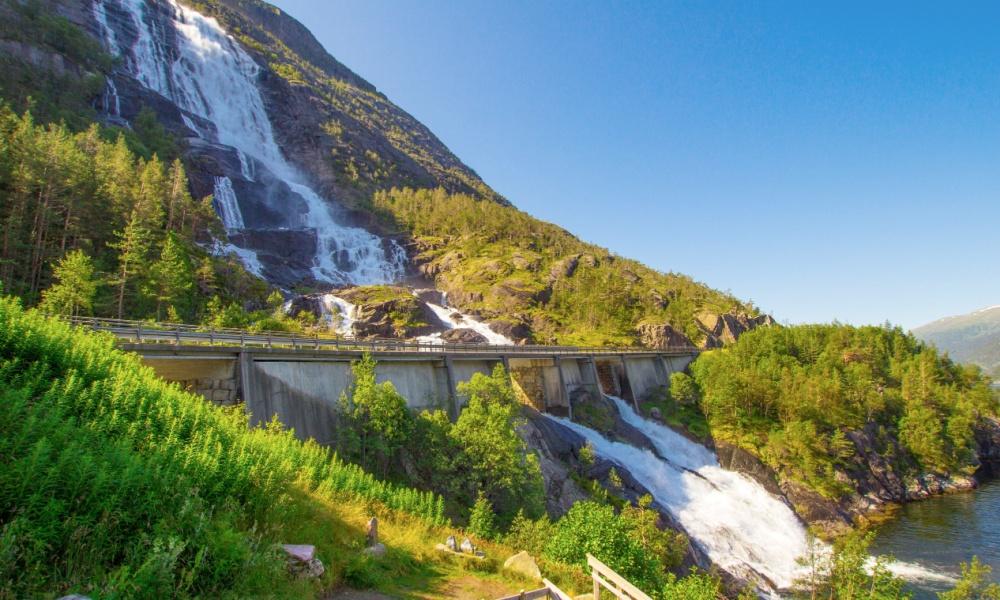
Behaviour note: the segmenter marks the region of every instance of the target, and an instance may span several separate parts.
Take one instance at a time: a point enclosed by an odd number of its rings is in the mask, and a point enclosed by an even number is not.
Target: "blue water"
[[[982,485],[977,491],[937,497],[906,505],[900,509],[895,518],[880,527],[872,549],[875,554],[891,554],[901,561],[918,563],[934,571],[958,575],[960,562],[969,562],[974,555],[993,568],[993,579],[1000,582],[1000,480],[995,479]],[[940,583],[916,582],[910,584],[915,599],[923,600],[937,598],[936,593],[949,587]]]

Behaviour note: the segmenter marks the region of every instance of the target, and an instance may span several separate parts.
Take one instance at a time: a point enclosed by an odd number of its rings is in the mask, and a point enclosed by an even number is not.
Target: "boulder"
[[[445,543],[445,547],[449,550],[453,552],[458,552],[459,550],[457,541],[454,535],[450,535],[447,539]]]
[[[384,544],[380,543],[375,543],[375,544],[367,546],[364,551],[366,555],[367,554],[374,557],[382,557],[386,554],[387,550]]]
[[[441,339],[448,343],[477,344],[488,344],[487,338],[473,329],[465,328],[456,328],[444,331],[441,335]]]
[[[515,343],[520,344],[530,342],[532,336],[531,327],[523,322],[515,322],[504,319],[495,319],[487,322],[487,325],[495,332],[508,338],[512,339]]]
[[[542,575],[538,566],[534,558],[527,551],[522,551],[504,560],[506,561],[502,564],[504,569],[514,573],[519,574],[534,580],[542,580]]]
[[[465,538],[460,545],[459,548],[461,552],[469,554],[475,554],[476,548],[469,538]]]
[[[662,414],[658,407],[652,407],[649,412],[649,418],[656,421],[661,422],[663,421]]]
[[[315,546],[311,545],[302,545],[286,544],[281,546],[287,556],[289,571],[298,578],[309,578],[309,579],[321,577],[325,571],[325,567],[318,557],[315,556]]]
[[[642,345],[651,348],[660,349],[683,348],[692,348],[694,345],[688,337],[669,324],[642,324],[637,329]]]

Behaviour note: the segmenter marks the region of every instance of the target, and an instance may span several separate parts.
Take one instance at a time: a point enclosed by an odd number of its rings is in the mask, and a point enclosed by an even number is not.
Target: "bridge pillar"
[[[444,363],[446,371],[446,376],[449,393],[449,412],[452,422],[457,421],[459,413],[459,407],[457,393],[457,384],[452,359],[447,353],[444,357]]]
[[[556,355],[554,357],[554,363],[558,374],[560,386],[560,393],[568,408],[568,418],[572,421],[573,415],[573,409],[569,394],[568,392],[560,356]]]
[[[639,406],[638,394],[634,393],[628,371],[628,366],[626,358],[624,354],[620,354],[620,358],[622,367],[622,377],[619,386],[621,390],[623,399],[628,401],[627,395],[631,395],[633,406],[636,412],[641,414]]]
[[[244,350],[240,350],[238,357],[238,387],[240,394],[240,398],[244,406],[244,410],[248,411],[251,404],[251,398],[253,387],[253,359],[252,354]]]

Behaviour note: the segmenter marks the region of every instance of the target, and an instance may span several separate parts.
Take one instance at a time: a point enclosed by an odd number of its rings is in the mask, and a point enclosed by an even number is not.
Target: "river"
[[[1000,582],[1000,480],[995,479],[983,484],[977,491],[936,497],[902,506],[893,519],[880,526],[872,551],[876,554],[893,554],[896,559],[910,563],[917,563],[935,571],[957,575],[960,563],[970,561],[974,555],[993,568],[993,579]],[[936,592],[948,587],[938,582],[920,582],[909,584],[916,600],[936,599]]]

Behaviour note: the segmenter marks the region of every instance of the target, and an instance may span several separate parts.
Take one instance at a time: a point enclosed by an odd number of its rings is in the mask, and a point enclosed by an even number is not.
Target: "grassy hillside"
[[[1000,379],[1000,306],[995,306],[964,315],[948,317],[913,329],[913,333],[919,338],[934,345],[940,350],[949,354],[954,360],[979,365],[996,379]]]
[[[374,194],[371,207],[389,227],[408,233],[415,241],[417,263],[439,288],[448,292],[450,302],[492,320],[529,330],[537,342],[587,345],[638,344],[637,326],[643,323],[669,323],[696,342],[705,336],[694,318],[701,312],[721,313],[735,310],[754,313],[754,309],[728,294],[711,289],[685,275],[659,272],[583,241],[557,226],[534,218],[516,208],[482,201],[470,196],[437,190],[396,189]]]
[[[720,581],[712,575],[678,581],[665,571],[676,567],[683,538],[657,528],[655,514],[639,506],[618,511],[607,500],[578,504],[571,517],[552,524],[546,517],[533,521],[520,514],[500,530],[482,493],[468,525],[488,559],[480,562],[443,555],[433,547],[449,535],[464,536],[446,523],[442,496],[382,481],[311,442],[302,443],[275,424],[263,429],[249,429],[244,413],[219,408],[160,380],[134,356],[115,350],[112,337],[77,329],[23,308],[12,298],[0,299],[0,598],[51,596],[80,591],[96,598],[251,597],[311,598],[339,586],[372,587],[391,594],[422,597],[495,597],[531,587],[532,582],[499,570],[502,559],[525,547],[537,555],[544,574],[569,592],[582,592],[589,586],[582,570],[585,551],[592,551],[661,598],[697,582],[713,598]],[[506,410],[475,394],[496,391],[499,380],[484,379],[471,387],[471,420],[457,422],[455,439],[471,439],[479,430],[494,450],[481,458],[493,465],[518,458],[497,435]],[[378,471],[386,440],[377,441],[379,423],[358,410],[380,406],[378,398],[395,395],[390,384],[375,386],[373,375],[355,391],[353,439],[381,451],[367,455],[371,468]],[[315,582],[289,576],[279,543],[313,543],[328,572]],[[379,516],[381,537],[389,551],[383,559],[364,556],[364,524],[371,515]],[[458,446],[453,457],[433,455],[441,465],[475,449]],[[504,486],[499,474],[484,485]],[[456,472],[453,483],[465,485],[462,473]],[[587,526],[598,518],[602,527]]]

